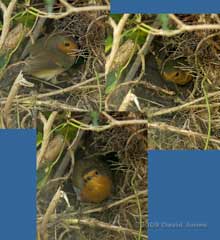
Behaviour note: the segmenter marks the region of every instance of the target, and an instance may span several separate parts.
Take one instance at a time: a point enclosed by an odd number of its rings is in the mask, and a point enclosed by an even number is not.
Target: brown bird
[[[41,79],[49,80],[70,68],[74,63],[78,51],[78,47],[75,41],[70,37],[66,36],[63,34],[51,34],[38,40],[30,47],[29,52],[30,56],[25,60],[25,65],[23,71],[25,73]]]
[[[72,38],[67,36],[63,34],[51,34],[37,40],[36,43],[31,46],[28,51],[29,56],[23,61],[15,64],[11,64],[8,68],[7,67],[1,75],[0,73],[0,90],[8,91],[16,77],[22,69],[25,74],[44,79],[49,80],[55,77],[59,74],[69,69],[74,63],[76,58],[80,52],[76,43]]]
[[[72,183],[75,191],[77,195],[78,200],[85,202],[99,203],[106,199],[111,195],[112,189],[112,176],[110,170],[106,164],[106,163],[102,161],[95,158],[76,158],[75,161],[74,167],[72,175]]]
[[[191,81],[192,81],[193,78],[189,71],[185,70],[184,71],[181,67],[181,64],[185,64],[184,63],[182,59],[177,59],[176,61],[172,60],[167,61],[164,65],[161,70],[162,77],[166,80],[180,85],[184,85]]]

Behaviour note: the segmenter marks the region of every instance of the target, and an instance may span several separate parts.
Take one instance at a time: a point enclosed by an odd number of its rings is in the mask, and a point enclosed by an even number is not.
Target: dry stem
[[[185,32],[201,31],[208,30],[220,30],[220,24],[205,24],[191,25],[187,25],[180,20],[177,16],[173,14],[169,14],[169,17],[177,23],[178,27],[178,29],[172,30],[167,30],[159,29],[152,27],[147,27],[149,28],[145,30],[149,32],[153,35],[157,35],[169,37],[177,35],[182,33]]]
[[[51,131],[52,126],[56,117],[58,113],[58,112],[53,111],[55,112],[52,112],[47,121],[46,119],[42,113],[40,113],[40,118],[43,123],[44,127],[43,128],[43,138],[40,150],[39,151],[37,158],[37,169],[38,169],[40,165],[43,158],[43,157],[48,145]]]
[[[86,12],[93,11],[108,11],[110,10],[110,6],[105,5],[101,6],[92,6],[78,7],[74,7],[66,1],[64,0],[60,0],[61,3],[66,7],[66,11],[61,13],[48,13],[37,9],[33,7],[29,8],[29,11],[32,13],[36,14],[40,17],[42,17],[52,19],[58,19],[63,18],[74,13]]]
[[[135,230],[111,224],[100,221],[94,218],[85,218],[81,219],[66,219],[64,222],[68,224],[74,224],[72,225],[81,224],[96,228],[102,228],[107,229],[111,231],[121,232],[126,234],[130,234],[136,236],[140,236],[144,239],[148,239],[148,237],[146,235],[142,234]]]
[[[11,0],[9,3],[8,7],[6,7],[4,3],[1,0],[0,3],[0,8],[2,9],[3,13],[3,24],[0,40],[0,49],[1,49],[4,43],[10,28],[11,16],[15,7],[17,0]]]
[[[124,14],[117,25],[113,19],[110,16],[109,21],[113,29],[113,42],[111,52],[109,56],[106,61],[105,70],[105,71],[106,76],[109,72],[112,65],[117,52],[119,48],[121,37],[122,32],[125,26],[126,22],[128,19],[130,15],[131,14]]]
[[[58,203],[58,202],[62,196],[63,194],[60,188],[61,187],[59,187],[53,198],[50,203],[43,218],[42,222],[40,226],[40,234],[42,238],[42,240],[46,240],[48,239],[47,226],[47,225],[49,221],[49,219],[51,215],[54,211]]]
[[[14,100],[15,100],[17,94],[21,86],[21,85],[25,85],[31,87],[32,85],[32,84],[28,82],[24,79],[22,71],[18,74],[18,75],[15,81],[14,82],[12,87],[6,100],[5,105],[3,109],[3,115],[6,122],[6,126],[9,126],[10,118],[9,114]]]
[[[168,131],[177,133],[188,137],[193,137],[205,140],[207,139],[207,135],[196,132],[189,130],[182,129],[174,126],[172,126],[162,122],[156,122],[150,123],[149,121],[148,125],[148,129],[152,128],[159,129],[164,131]],[[218,138],[210,137],[209,141],[213,143],[215,143],[220,144],[220,140],[216,139]]]

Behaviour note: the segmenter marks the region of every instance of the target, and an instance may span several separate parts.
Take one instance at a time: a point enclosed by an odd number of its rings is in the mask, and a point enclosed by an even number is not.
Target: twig
[[[121,37],[122,32],[127,21],[130,15],[131,14],[124,14],[120,20],[117,26],[115,22],[110,16],[109,21],[113,29],[113,42],[111,52],[108,58],[107,59],[105,67],[105,76],[106,74],[106,77],[109,72],[113,62],[116,54],[119,48]]]
[[[49,221],[49,219],[51,215],[54,211],[59,201],[63,194],[60,187],[59,187],[53,198],[50,203],[48,207],[44,216],[43,217],[42,222],[39,229],[40,230],[40,234],[42,238],[42,240],[46,240],[48,239],[47,226],[47,225]]]
[[[177,16],[173,14],[169,14],[169,17],[173,20],[175,21],[178,26],[178,29],[172,30],[168,30],[158,29],[154,27],[149,27],[148,25],[146,29],[145,26],[141,24],[140,24],[139,28],[140,28],[144,31],[149,32],[153,35],[157,35],[170,37],[176,35],[180,34],[184,32],[202,31],[207,30],[220,30],[220,24],[204,24],[192,25],[188,25],[184,24],[181,20],[177,18]]]
[[[85,109],[78,108],[71,105],[66,104],[58,101],[56,100],[47,100],[43,101],[39,100],[34,101],[35,107],[46,107],[47,110],[55,110],[59,111],[63,110],[63,111],[80,112],[87,112],[87,110]],[[31,100],[26,100],[22,101],[20,100],[19,102],[26,105],[31,105],[33,101]]]
[[[66,88],[57,90],[47,93],[42,94],[38,94],[36,97],[36,99],[39,99],[52,96],[68,93],[76,89],[80,88],[80,87],[88,84],[89,83],[94,82],[92,81],[97,81],[97,79],[98,78],[95,77],[91,78],[87,80],[74,85]],[[31,97],[26,97],[28,98],[23,98],[23,100],[29,100],[33,98]],[[99,78],[104,77],[104,74],[100,74],[99,77]]]
[[[202,31],[209,30],[220,30],[220,24],[201,24],[197,25],[185,25],[176,30],[165,30],[159,29],[161,30],[155,29],[154,28],[151,32],[151,34],[156,35],[164,36],[169,37],[174,36],[180,34],[184,32]]]
[[[174,107],[160,110],[156,112],[152,113],[149,113],[148,116],[152,118],[153,117],[159,116],[162,115],[168,114],[178,111],[182,110],[189,107],[189,106],[205,100],[205,97],[201,97],[199,98],[194,100],[190,102],[183,104],[179,106]],[[215,91],[217,92],[214,92],[207,94],[208,99],[209,98],[213,97],[218,96],[220,95],[220,91]]]
[[[70,157],[72,152],[75,152],[79,145],[83,136],[84,132],[84,131],[80,129],[79,128],[75,137],[72,142],[68,148],[68,150],[62,161],[54,175],[53,179],[63,176],[66,169],[69,163],[70,163],[71,157]],[[90,119],[86,113],[84,117],[82,120],[84,123],[89,124],[90,120]],[[72,167],[74,167],[73,165]]]
[[[30,87],[33,86],[32,84],[28,82],[24,79],[22,71],[21,70],[14,82],[8,96],[3,109],[3,115],[6,122],[6,126],[9,126],[10,119],[9,115],[12,104],[21,86],[21,85],[25,85]]]
[[[203,134],[189,130],[182,129],[174,126],[172,126],[162,122],[153,122],[155,123],[149,122],[148,125],[148,129],[150,132],[150,128],[154,128],[159,129],[164,131],[168,131],[177,133],[188,137],[194,137],[206,140],[207,139],[207,135],[205,134]],[[220,140],[216,138],[212,137],[210,137],[209,142],[220,144]]]
[[[142,196],[146,198],[146,197],[148,193],[147,188],[146,190],[142,190],[137,192],[137,195],[135,194],[133,194],[127,197],[124,197],[124,198],[113,202],[107,205],[100,207],[98,207],[86,210],[81,213],[84,215],[89,215],[93,213],[102,212],[108,209],[110,209],[114,207],[118,206],[122,204],[127,204],[127,202],[136,198],[136,196],[140,196],[138,197]],[[65,215],[67,218],[70,217],[72,218],[79,214],[78,213],[76,210],[76,212],[72,212],[69,214],[65,214]],[[55,215],[54,214],[51,216],[51,220],[55,220],[56,216],[59,218],[62,214],[62,213]],[[42,217],[38,217],[38,222],[42,221]]]
[[[121,104],[118,109],[119,113],[121,111],[127,111],[128,108],[131,103],[134,102],[137,108],[141,113],[142,110],[141,109],[136,95],[131,92],[131,90],[129,90],[129,91],[125,97],[124,98]]]
[[[15,97],[21,85],[20,84],[20,83],[23,79],[23,74],[24,73],[20,72],[17,77],[10,91],[6,101],[5,103],[4,110],[3,108],[4,115],[8,115],[10,111],[10,110],[13,100]]]
[[[47,121],[46,119],[42,113],[40,113],[40,118],[43,123],[44,127],[43,128],[43,138],[40,150],[39,149],[39,153],[37,157],[37,169],[38,169],[40,165],[43,158],[43,157],[48,145],[51,131],[52,126],[56,117],[58,113],[59,112],[53,111],[55,112],[52,112]]]
[[[186,25],[178,18],[177,17],[175,14],[168,14],[168,15],[172,20],[176,22],[176,24],[180,26],[181,27],[185,27]]]
[[[107,130],[115,127],[119,127],[133,125],[143,125],[148,124],[148,121],[144,119],[140,119],[126,120],[117,120],[111,117],[112,118],[108,118],[110,122],[109,124],[97,126],[93,126],[85,124],[82,125],[84,126],[80,126],[78,127],[84,130],[89,130],[99,132]],[[72,122],[70,120],[69,124],[71,124],[75,125],[75,123],[73,119]],[[106,114],[105,112],[105,116],[108,116],[107,112]]]
[[[117,206],[128,202],[129,201],[136,198],[136,196],[140,196],[142,195],[146,196],[148,192],[147,189],[146,190],[142,190],[137,192],[137,194],[133,194],[127,197],[125,197],[122,199],[116,201],[107,205],[107,206],[95,208],[87,210],[82,212],[83,215],[88,214],[94,213],[97,212],[103,212],[101,211],[106,210]]]
[[[86,225],[91,227],[96,228],[96,227],[101,228],[108,229],[108,230],[122,233],[126,234],[130,234],[135,236],[139,236],[139,232],[135,230],[119,226],[118,226],[111,224],[106,223],[98,220],[94,218],[84,218],[82,219],[66,219],[63,221],[67,224],[71,224],[75,225],[80,224]],[[141,237],[144,239],[148,239],[147,235],[141,234]]]
[[[59,178],[63,176],[66,169],[69,164],[71,159],[70,155],[70,151],[75,151],[76,147],[77,148],[80,141],[83,135],[84,131],[83,131],[79,129],[75,138],[74,139],[75,143],[73,144],[72,148],[68,149],[68,150],[63,158],[61,163],[60,164],[53,177],[53,179]]]
[[[123,83],[118,84],[115,89],[106,96],[105,101],[105,109],[106,111],[110,111],[111,107],[112,107],[111,105],[115,106],[114,107],[114,111],[117,106],[117,110],[119,107],[121,102],[118,101],[120,98],[121,100],[120,95],[122,93],[124,93],[123,90],[128,89],[128,85],[132,85],[137,84],[140,82],[137,80],[132,80],[134,81],[130,81]],[[112,104],[112,99],[117,100],[117,102],[115,103],[113,102]],[[117,98],[114,97],[117,96]],[[126,95],[126,92],[125,93]],[[123,95],[124,97],[124,94]]]
[[[11,0],[9,3],[8,7],[6,7],[4,3],[1,0],[0,3],[0,8],[2,9],[3,13],[3,24],[0,40],[0,49],[1,49],[4,43],[10,28],[11,16],[15,7],[17,0]]]
[[[140,49],[134,62],[131,67],[130,71],[127,74],[125,78],[124,82],[130,81],[134,78],[136,73],[140,66],[141,62],[141,55],[145,55],[144,56],[149,52],[151,44],[155,36],[149,33],[146,38],[145,42],[141,49]],[[153,24],[154,29],[155,28],[159,28],[160,27],[160,23],[157,16]]]
[[[94,6],[76,7],[74,7],[66,1],[64,0],[60,0],[61,3],[66,7],[66,11],[61,13],[49,13],[42,11],[39,10],[33,7],[31,7],[27,10],[33,14],[37,14],[40,17],[52,19],[60,19],[65,17],[74,13],[86,12],[93,11],[109,11],[111,6],[105,5],[98,6],[100,5]]]

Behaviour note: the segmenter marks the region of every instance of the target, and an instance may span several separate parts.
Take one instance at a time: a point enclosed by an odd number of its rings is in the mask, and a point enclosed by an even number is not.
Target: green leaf
[[[118,23],[123,15],[124,14],[110,14],[111,18],[117,23]]]
[[[36,18],[37,17],[27,12],[26,13],[22,12],[24,13],[19,14],[18,13],[14,19],[14,21],[18,23],[22,23],[25,26],[29,28],[32,28],[35,22]]]
[[[38,147],[41,143],[42,142],[43,136],[42,132],[38,132],[37,135],[37,145]]]
[[[42,167],[37,170],[37,189],[41,189],[47,182],[50,174],[56,162],[51,162],[44,164]]]
[[[44,0],[46,7],[47,11],[50,13],[54,12],[53,11],[53,6],[55,1],[53,0]]]
[[[12,0],[3,0],[2,2],[7,6],[10,2]]]
[[[94,126],[98,126],[99,124],[99,112],[95,111],[93,111],[89,114],[91,115],[92,123]]]
[[[129,30],[123,34],[124,40],[126,40],[130,39],[137,43],[139,45],[143,45],[146,40],[146,36],[148,35],[147,33],[140,30],[141,29],[137,29],[135,30]]]
[[[0,69],[2,69],[5,65],[7,61],[7,57],[6,56],[2,54],[1,56],[0,54]]]
[[[112,46],[113,38],[112,36],[108,36],[105,40],[105,53],[108,53],[110,50]]]
[[[65,127],[61,128],[55,132],[58,134],[62,134],[61,135],[65,136],[66,140],[70,141],[71,143],[72,139],[74,139],[78,130],[78,128],[68,124],[69,125],[65,125]]]
[[[162,24],[162,29],[165,30],[169,30],[170,29],[169,24],[169,18],[168,14],[159,14],[159,19]]]
[[[119,71],[120,70],[115,70],[111,71],[107,76],[106,85],[105,93],[108,94],[114,90],[116,86],[118,81]]]
[[[47,172],[45,168],[39,168],[41,169],[37,170],[37,189],[39,189],[43,187],[47,181],[48,177],[48,176]]]

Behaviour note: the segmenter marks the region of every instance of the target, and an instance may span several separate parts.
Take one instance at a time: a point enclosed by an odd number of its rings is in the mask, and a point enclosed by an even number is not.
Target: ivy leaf
[[[99,124],[99,112],[95,111],[93,111],[90,113],[91,117],[93,126],[98,126]]]
[[[5,55],[1,54],[0,57],[0,70],[4,67],[7,61],[7,57]]]
[[[38,147],[41,143],[42,142],[43,136],[42,132],[38,132],[37,135],[37,145]]]
[[[120,70],[115,70],[111,71],[107,76],[106,85],[105,93],[108,94],[114,90],[116,86],[118,81],[119,71]]]
[[[17,14],[15,18],[14,19],[15,22],[20,23],[25,26],[29,28],[32,28],[35,22],[36,18],[36,16],[34,16],[34,15],[27,12],[28,13],[25,13]]]
[[[113,19],[117,24],[119,22],[123,15],[124,14],[110,14],[111,18],[113,18]]]
[[[162,29],[165,30],[169,30],[170,29],[169,24],[169,18],[168,14],[159,14],[159,19],[162,24]]]
[[[44,0],[45,2],[48,13],[52,13],[54,4],[55,1],[53,0]]]
[[[113,39],[112,36],[108,36],[105,41],[105,53],[109,52],[112,46]]]

